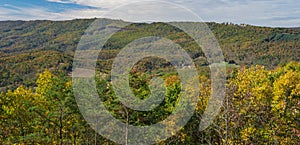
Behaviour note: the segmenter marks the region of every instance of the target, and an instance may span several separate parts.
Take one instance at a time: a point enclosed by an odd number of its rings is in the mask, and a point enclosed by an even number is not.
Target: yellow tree
[[[36,83],[37,83],[36,93],[46,99],[44,108],[40,109],[40,114],[44,119],[45,124],[44,125],[44,129],[50,140],[52,144],[69,144],[73,143],[76,144],[80,137],[79,132],[82,130],[84,121],[78,110],[77,106],[72,90],[72,84],[68,77],[62,76],[57,76],[53,75],[50,71],[47,70],[40,74]]]
[[[274,94],[272,102],[272,113],[274,114],[276,125],[274,129],[276,133],[276,138],[280,143],[287,144],[295,144],[299,143],[300,139],[300,118],[299,108],[300,106],[300,63],[296,63],[292,62],[287,65],[283,68],[280,68],[276,71],[279,75],[278,79],[274,81],[273,88],[273,94]]]
[[[13,91],[8,91],[5,96],[5,102],[2,106],[2,108],[5,114],[5,120],[4,120],[6,125],[9,126],[9,130],[5,130],[9,132],[4,142],[11,143],[39,143],[41,139],[40,136],[41,136],[39,131],[41,124],[41,119],[33,110],[39,106],[43,106],[44,104],[44,99],[42,98],[38,95],[34,93],[31,89],[27,89],[22,86]]]
[[[231,91],[229,94],[232,95],[230,98],[232,105],[231,112],[232,116],[230,126],[230,132],[234,138],[230,140],[234,140],[237,143],[241,143],[245,144],[255,143],[262,144],[266,142],[272,143],[273,141],[272,136],[273,138],[274,133],[270,126],[269,118],[270,119],[272,114],[266,113],[272,111],[270,106],[272,95],[272,82],[269,76],[272,76],[272,72],[267,70],[262,66],[253,66],[249,68],[241,68],[241,70],[237,72],[236,76],[230,80],[228,86]]]

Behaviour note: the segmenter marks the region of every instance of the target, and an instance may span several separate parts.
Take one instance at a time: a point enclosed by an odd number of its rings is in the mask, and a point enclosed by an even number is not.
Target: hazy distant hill
[[[86,28],[95,20],[93,19],[82,19],[84,20],[60,21],[6,21],[0,22],[0,87],[12,87],[21,84],[30,85],[34,82],[35,74],[47,68],[57,73],[68,73],[71,71],[73,55],[79,41]],[[249,65],[258,64],[263,65],[269,68],[292,61],[300,61],[300,28],[273,28],[244,25],[209,23],[208,24],[218,40],[225,56],[227,62],[240,65]],[[203,54],[195,43],[185,34],[179,30],[162,23],[154,23],[152,24],[132,24],[126,29],[114,35],[107,44],[106,50],[101,53],[98,65],[101,66],[101,71],[108,69],[114,56],[118,53],[121,48],[128,43],[142,36],[147,36],[152,34],[164,36],[184,46],[195,61],[197,65],[202,66],[207,65]]]

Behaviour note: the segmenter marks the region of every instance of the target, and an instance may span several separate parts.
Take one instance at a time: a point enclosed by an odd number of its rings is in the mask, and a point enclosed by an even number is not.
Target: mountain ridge
[[[68,74],[72,69],[72,63],[74,52],[81,37],[89,26],[95,19],[74,19],[76,20],[60,21],[41,20],[33,21],[0,21],[0,64],[1,80],[0,87],[24,85],[32,85],[36,77],[35,74],[47,69],[51,70],[57,73],[63,73]],[[254,26],[243,24],[221,23],[207,22],[207,24],[217,39],[224,54],[226,62],[238,65],[255,65],[253,64],[263,65],[271,69],[291,61],[300,61],[300,28],[277,28]],[[123,30],[117,33],[108,41],[106,50],[100,56],[98,65],[105,68],[105,70],[109,69],[111,62],[123,45],[127,44],[140,36],[149,35],[156,33],[173,40],[186,47],[191,55],[199,66],[207,66],[203,55],[191,40],[181,31],[173,28],[162,23],[141,23],[137,24],[133,23]],[[100,20],[119,21],[121,20],[102,19]]]

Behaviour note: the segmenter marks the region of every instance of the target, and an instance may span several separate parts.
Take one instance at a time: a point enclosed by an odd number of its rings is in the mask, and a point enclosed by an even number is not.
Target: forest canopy
[[[255,26],[226,23],[221,24],[211,22],[207,24],[216,37],[225,56],[226,68],[226,94],[221,111],[210,126],[204,131],[198,131],[199,124],[212,93],[209,64],[200,47],[186,34],[180,30],[163,23],[144,23],[132,24],[114,34],[108,41],[98,57],[95,78],[97,86],[97,93],[112,116],[127,124],[138,126],[144,126],[154,124],[167,118],[174,110],[178,104],[182,85],[178,73],[172,64],[163,59],[151,58],[145,58],[141,60],[130,70],[129,83],[131,90],[138,98],[143,99],[148,98],[151,92],[149,86],[153,77],[159,76],[164,80],[165,90],[164,99],[160,106],[150,111],[137,111],[124,106],[115,95],[112,85],[110,72],[114,59],[125,45],[140,37],[152,35],[164,37],[170,39],[183,47],[194,61],[198,72],[199,77],[190,79],[199,79],[199,101],[192,117],[187,124],[170,138],[159,143],[164,144],[298,144],[300,140],[300,39],[300,29],[259,27]],[[6,21],[0,22],[0,138],[0,144],[116,144],[96,133],[82,115],[77,105],[71,76],[73,59],[77,45],[85,31],[94,19],[70,20],[68,21]],[[176,132],[170,129],[165,132]],[[106,21],[120,21],[112,20],[102,19]],[[168,122],[169,125],[176,122]]]

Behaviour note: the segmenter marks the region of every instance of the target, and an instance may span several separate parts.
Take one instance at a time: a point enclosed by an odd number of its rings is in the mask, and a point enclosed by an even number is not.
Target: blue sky
[[[138,2],[142,4],[138,5],[129,5],[125,7],[127,11],[129,8],[131,14],[138,13],[141,18],[149,18],[152,13],[154,18],[156,14],[164,14],[169,12],[168,17],[172,17],[172,20],[185,20],[187,16],[183,12],[180,8],[173,5],[167,5],[162,6],[157,3],[153,2],[153,6],[142,2],[150,0],[0,0],[0,20],[66,20],[78,18],[111,17],[108,15],[102,15],[108,13],[122,5],[125,5],[132,2]],[[164,0],[184,7],[185,7],[200,16],[203,21],[226,22],[231,22],[239,24],[244,23],[253,25],[277,27],[300,27],[300,2],[297,0]],[[122,11],[118,17],[110,16],[114,18],[124,19],[129,21],[134,20]],[[169,7],[174,8],[169,10]]]

